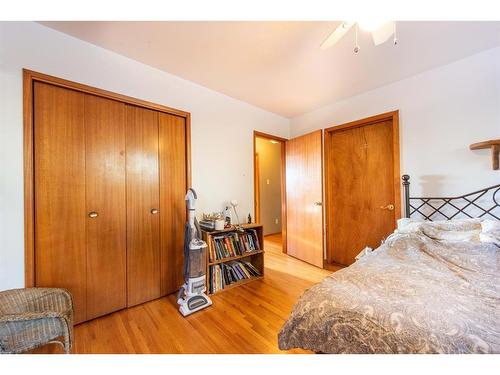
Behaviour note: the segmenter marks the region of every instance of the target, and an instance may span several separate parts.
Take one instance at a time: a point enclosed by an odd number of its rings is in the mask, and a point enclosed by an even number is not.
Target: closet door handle
[[[316,201],[315,200],[314,205],[318,206],[322,206],[322,202],[320,201]]]
[[[160,211],[158,209],[154,208],[150,211],[152,215],[153,213],[153,215],[158,213]]]
[[[94,218],[98,217],[98,213],[94,211],[90,212],[89,211],[88,215],[90,218]]]

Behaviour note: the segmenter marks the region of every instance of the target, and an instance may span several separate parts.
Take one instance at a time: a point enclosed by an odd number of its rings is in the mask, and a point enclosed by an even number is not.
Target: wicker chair
[[[8,290],[0,292],[0,354],[7,353],[21,353],[44,345],[48,343],[57,343],[61,345],[66,353],[70,353],[73,335],[73,304],[71,295],[66,289],[50,288],[28,288]]]

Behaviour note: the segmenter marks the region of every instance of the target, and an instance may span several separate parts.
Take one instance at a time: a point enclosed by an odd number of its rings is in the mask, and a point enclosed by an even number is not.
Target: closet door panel
[[[86,242],[85,227],[86,223],[85,196],[85,140],[84,117],[84,94],[74,91],[42,83],[35,82],[34,87],[34,133],[35,207],[35,283],[37,287],[59,287],[66,288],[73,294],[75,313],[75,324],[86,320]]]
[[[127,271],[128,307],[160,297],[160,265],[159,212],[153,210],[159,210],[159,180],[158,157],[158,112],[134,106],[127,106],[126,154],[127,188]]]
[[[87,256],[87,319],[91,319],[126,307],[126,227],[125,184],[125,104],[91,95],[85,95],[86,166]]]
[[[187,188],[186,183],[186,128],[185,119],[180,117],[159,112],[159,142],[160,188],[160,214],[161,294],[164,295],[177,291],[183,282],[183,263],[184,227],[186,220],[186,211],[185,196]]]

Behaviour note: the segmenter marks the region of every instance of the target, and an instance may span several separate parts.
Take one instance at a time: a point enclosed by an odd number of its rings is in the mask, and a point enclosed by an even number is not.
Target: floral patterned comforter
[[[325,353],[500,353],[500,249],[495,244],[469,241],[452,243],[436,241],[420,233],[394,234],[377,250],[365,256],[349,267],[334,273],[306,291],[300,298],[278,335],[280,349],[302,348]]]

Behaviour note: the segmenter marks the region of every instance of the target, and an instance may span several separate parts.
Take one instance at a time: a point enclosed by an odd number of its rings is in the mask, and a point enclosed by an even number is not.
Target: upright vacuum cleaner
[[[177,302],[180,305],[179,310],[184,317],[213,304],[211,300],[205,293],[206,289],[206,256],[207,244],[201,240],[201,231],[195,216],[195,203],[197,196],[193,188],[189,188],[185,198],[188,210],[188,221],[185,228],[184,253],[184,276],[185,282],[178,293]]]

